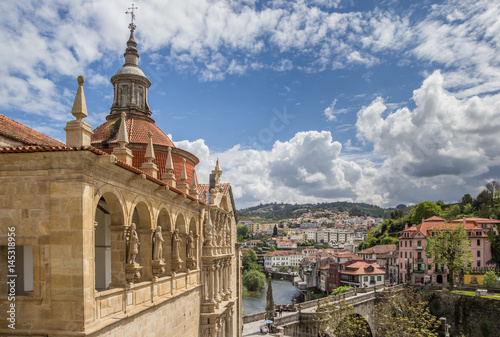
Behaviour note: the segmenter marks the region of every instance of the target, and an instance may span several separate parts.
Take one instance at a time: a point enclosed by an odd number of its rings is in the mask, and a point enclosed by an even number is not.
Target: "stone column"
[[[220,294],[220,289],[219,285],[220,283],[220,277],[219,270],[220,266],[219,261],[214,261],[214,281],[215,279],[214,286],[214,294],[215,294],[214,298],[216,302],[220,302],[221,301]]]
[[[124,287],[126,284],[125,272],[126,254],[126,233],[129,226],[121,225],[110,225],[111,239],[111,283],[108,288],[113,288]]]
[[[211,302],[215,302],[215,279],[214,275],[215,267],[214,265],[211,265],[208,267],[209,271],[209,288],[208,292],[209,296],[209,301]]]
[[[139,236],[140,248],[139,246],[140,262],[141,266],[143,267],[142,272],[142,280],[152,280],[152,240],[154,229],[150,228],[142,228],[144,229],[139,228],[137,231]]]
[[[219,295],[223,301],[224,297],[223,285],[224,279],[223,269],[224,267],[223,260],[220,260],[219,263],[219,268],[218,272],[219,276],[219,285],[218,292],[219,290]]]
[[[165,266],[165,272],[166,274],[170,274],[172,273],[171,252],[171,247],[172,233],[168,230],[166,230],[162,228],[163,229],[162,234],[164,239],[163,246],[163,257],[165,261],[166,265]]]
[[[229,286],[228,288],[229,282],[227,277],[228,273],[227,274],[228,266],[228,259],[224,260],[223,269],[223,277],[224,281],[223,286],[224,299],[227,300],[229,300]]]

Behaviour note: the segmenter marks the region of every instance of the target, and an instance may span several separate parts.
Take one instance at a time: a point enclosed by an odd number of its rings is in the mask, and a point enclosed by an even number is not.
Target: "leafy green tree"
[[[464,194],[464,195],[461,200],[460,205],[462,211],[463,213],[465,205],[474,203],[473,202],[473,199],[471,195],[469,194]]]
[[[464,269],[472,258],[472,254],[470,250],[470,241],[466,229],[460,224],[453,226],[439,226],[432,229],[433,234],[427,238],[427,242],[425,249],[428,258],[432,259],[435,264],[447,266],[451,274],[450,281],[450,287],[453,288],[453,273],[457,273]]]
[[[277,250],[276,249],[274,246],[271,246],[269,250],[269,252],[273,252]]]
[[[443,214],[444,217],[449,220],[457,219],[457,217],[461,214],[461,210],[459,205],[457,203],[446,210]]]
[[[255,291],[264,289],[265,285],[265,274],[256,270],[249,270],[243,274],[242,280],[243,286],[245,286],[248,291]]]
[[[441,211],[441,207],[434,202],[430,201],[423,201],[418,204],[415,209],[411,217],[411,223],[414,224],[419,224],[422,220],[424,218],[428,218],[434,216],[439,216]]]
[[[345,300],[335,301],[331,301],[331,298],[328,298],[319,304],[316,310],[316,320],[321,332],[326,333],[330,336],[341,337],[367,337],[372,335],[368,323],[365,318],[357,314],[353,306]]]
[[[247,248],[242,250],[242,264],[244,268],[244,270],[247,270],[250,264],[255,263],[257,263],[257,254],[251,249],[250,249]]]
[[[497,277],[494,271],[490,270],[485,273],[483,281],[483,285],[489,290],[497,285],[498,282]]]
[[[338,287],[333,290],[332,289],[331,295],[335,295],[345,293],[347,290],[353,288],[350,286],[342,286]]]
[[[248,226],[241,224],[240,223],[237,227],[237,233],[238,241],[242,241],[248,238],[248,233],[249,231]]]
[[[432,315],[426,302],[422,300],[418,292],[410,288],[405,288],[401,291],[395,291],[387,290],[383,292],[378,302],[374,308],[374,319],[377,326],[376,335],[387,337],[438,337],[437,329],[440,324],[438,318]]]

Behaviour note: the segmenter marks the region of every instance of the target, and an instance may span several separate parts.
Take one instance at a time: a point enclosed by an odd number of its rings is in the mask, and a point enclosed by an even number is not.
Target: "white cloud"
[[[387,107],[382,99],[378,98],[358,112],[357,131],[358,138],[373,147],[374,155],[385,159],[382,165],[372,177],[372,183],[381,191],[387,192],[386,199],[391,200],[418,199],[424,191],[438,190],[442,199],[444,195],[452,195],[461,189],[465,191],[473,189],[482,175],[486,174],[497,165],[500,157],[500,150],[495,143],[496,131],[500,126],[500,94],[459,99],[445,89],[443,75],[437,70],[425,80],[420,88],[414,91],[413,99],[416,106],[413,110],[401,108],[383,117]],[[405,191],[411,191],[412,196],[404,196]]]
[[[326,117],[328,121],[335,121],[337,117],[338,114],[344,114],[348,112],[348,110],[346,109],[335,109],[335,106],[337,102],[337,99],[335,99],[324,111],[323,113],[325,117]]]

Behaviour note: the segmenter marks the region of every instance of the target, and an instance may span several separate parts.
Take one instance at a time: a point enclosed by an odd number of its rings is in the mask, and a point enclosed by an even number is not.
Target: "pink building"
[[[425,248],[427,237],[432,235],[432,230],[437,227],[463,225],[466,229],[471,242],[472,262],[472,267],[483,267],[488,266],[487,262],[492,259],[490,243],[487,239],[487,232],[492,229],[497,232],[496,225],[500,223],[500,220],[480,218],[465,218],[448,222],[444,219],[436,216],[423,220],[421,224],[408,227],[406,226],[402,236],[399,239],[399,257],[400,281],[416,284],[422,284],[427,282],[438,283],[448,282],[448,269],[445,267],[434,265],[431,260],[426,258]]]

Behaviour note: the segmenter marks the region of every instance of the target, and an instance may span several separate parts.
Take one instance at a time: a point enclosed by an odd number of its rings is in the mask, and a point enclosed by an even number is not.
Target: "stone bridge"
[[[363,317],[369,326],[373,336],[375,329],[373,319],[373,310],[378,291],[379,293],[386,287],[380,286],[370,288],[356,291],[352,289],[343,294],[326,298],[301,303],[294,307],[292,312],[284,312],[282,317],[274,317],[274,326],[283,326],[285,329],[285,335],[295,337],[317,337],[318,326],[316,310],[320,301],[323,306],[328,299],[329,304],[344,298],[348,303],[352,304],[357,314]],[[243,316],[244,327],[243,336],[252,336],[257,335],[259,325],[262,323],[265,317],[265,312]],[[402,289],[401,285],[390,288],[396,290]]]

